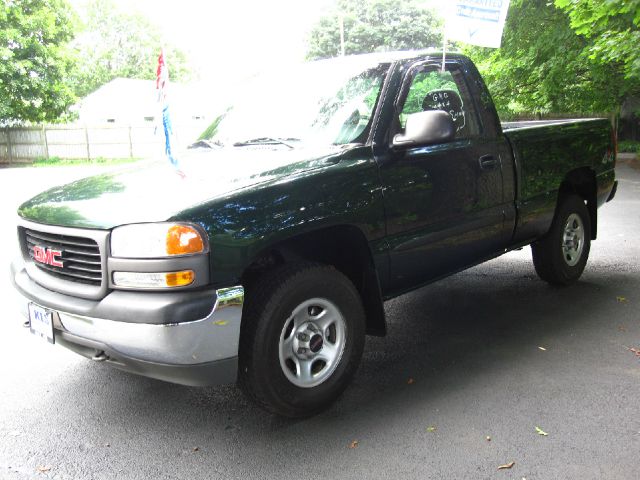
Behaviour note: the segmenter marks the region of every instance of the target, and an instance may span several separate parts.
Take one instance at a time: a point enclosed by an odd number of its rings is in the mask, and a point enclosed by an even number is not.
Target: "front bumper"
[[[23,262],[17,261],[11,265],[11,277],[19,296],[18,301],[22,313],[28,318],[28,304],[33,303],[52,311],[55,342],[84,356],[130,372],[179,384],[201,386],[236,382],[237,360],[244,291],[241,286],[194,292],[192,306],[185,291],[178,295],[143,292],[113,292],[100,301],[82,300],[46,289],[34,282],[27,274]],[[110,311],[118,318],[123,314],[119,299],[131,306],[129,318],[106,319]],[[187,313],[202,311],[203,296],[208,298],[209,310],[200,318],[192,319]],[[99,312],[100,317],[82,312]],[[142,324],[139,315],[149,321]]]

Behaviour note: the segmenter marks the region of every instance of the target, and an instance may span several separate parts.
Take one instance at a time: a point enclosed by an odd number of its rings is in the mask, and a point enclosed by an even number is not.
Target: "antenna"
[[[443,74],[445,71],[446,49],[447,42],[446,33],[446,27],[445,30],[443,34],[443,45],[442,60],[442,64],[441,69]]]

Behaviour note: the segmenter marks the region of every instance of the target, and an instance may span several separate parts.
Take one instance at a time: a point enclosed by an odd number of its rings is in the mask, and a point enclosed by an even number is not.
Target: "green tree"
[[[627,78],[640,80],[640,0],[555,0],[555,4],[567,12],[571,21],[571,26],[576,33],[587,38],[591,42],[585,47],[590,59],[615,68],[621,65]]]
[[[72,90],[65,81],[73,68],[74,63],[68,43],[73,37],[75,20],[70,7],[65,0],[3,0],[0,4],[0,123],[52,121],[57,119],[75,100]]]
[[[72,83],[78,96],[82,97],[117,77],[144,79],[154,79],[156,75],[157,59],[161,47],[164,47],[165,56],[172,80],[187,80],[190,75],[186,54],[164,41],[157,28],[145,18],[138,14],[128,14],[120,12],[111,0],[94,0],[88,5],[84,29],[76,38],[74,45],[78,52],[78,71]]]
[[[488,85],[500,114],[505,118],[533,114],[541,116],[553,113],[605,113],[617,110],[625,97],[637,91],[637,84],[626,79],[621,65],[604,65],[587,55],[588,40],[576,34],[571,27],[567,15],[546,0],[512,0],[500,50],[466,46],[463,50],[475,60]]]
[[[378,51],[418,49],[436,47],[442,43],[441,20],[421,2],[414,0],[399,2],[395,0],[339,0],[334,10],[319,20],[312,30],[310,36],[307,57],[313,59],[334,57],[340,54],[340,20],[342,16],[344,28],[345,54],[368,53]]]

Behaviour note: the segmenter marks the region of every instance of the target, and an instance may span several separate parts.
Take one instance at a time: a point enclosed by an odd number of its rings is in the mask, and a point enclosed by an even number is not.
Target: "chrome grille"
[[[37,267],[51,275],[69,281],[99,286],[102,282],[102,275],[101,256],[99,246],[95,240],[88,238],[35,231],[30,229],[24,229],[25,244],[30,258]],[[62,262],[62,267],[51,265],[36,261],[34,250],[36,246],[46,249],[60,250],[62,254],[56,258]]]

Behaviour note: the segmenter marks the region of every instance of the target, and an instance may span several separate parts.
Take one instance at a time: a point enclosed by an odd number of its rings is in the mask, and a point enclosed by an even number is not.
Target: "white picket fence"
[[[90,126],[82,125],[51,125],[27,127],[10,127],[0,128],[0,164],[29,163],[36,159],[57,157],[67,159],[87,159],[144,158],[164,153],[164,134],[162,128],[154,125],[113,125],[107,124]],[[194,139],[202,125],[175,128],[178,135],[176,140],[179,146],[184,136],[186,143]]]

